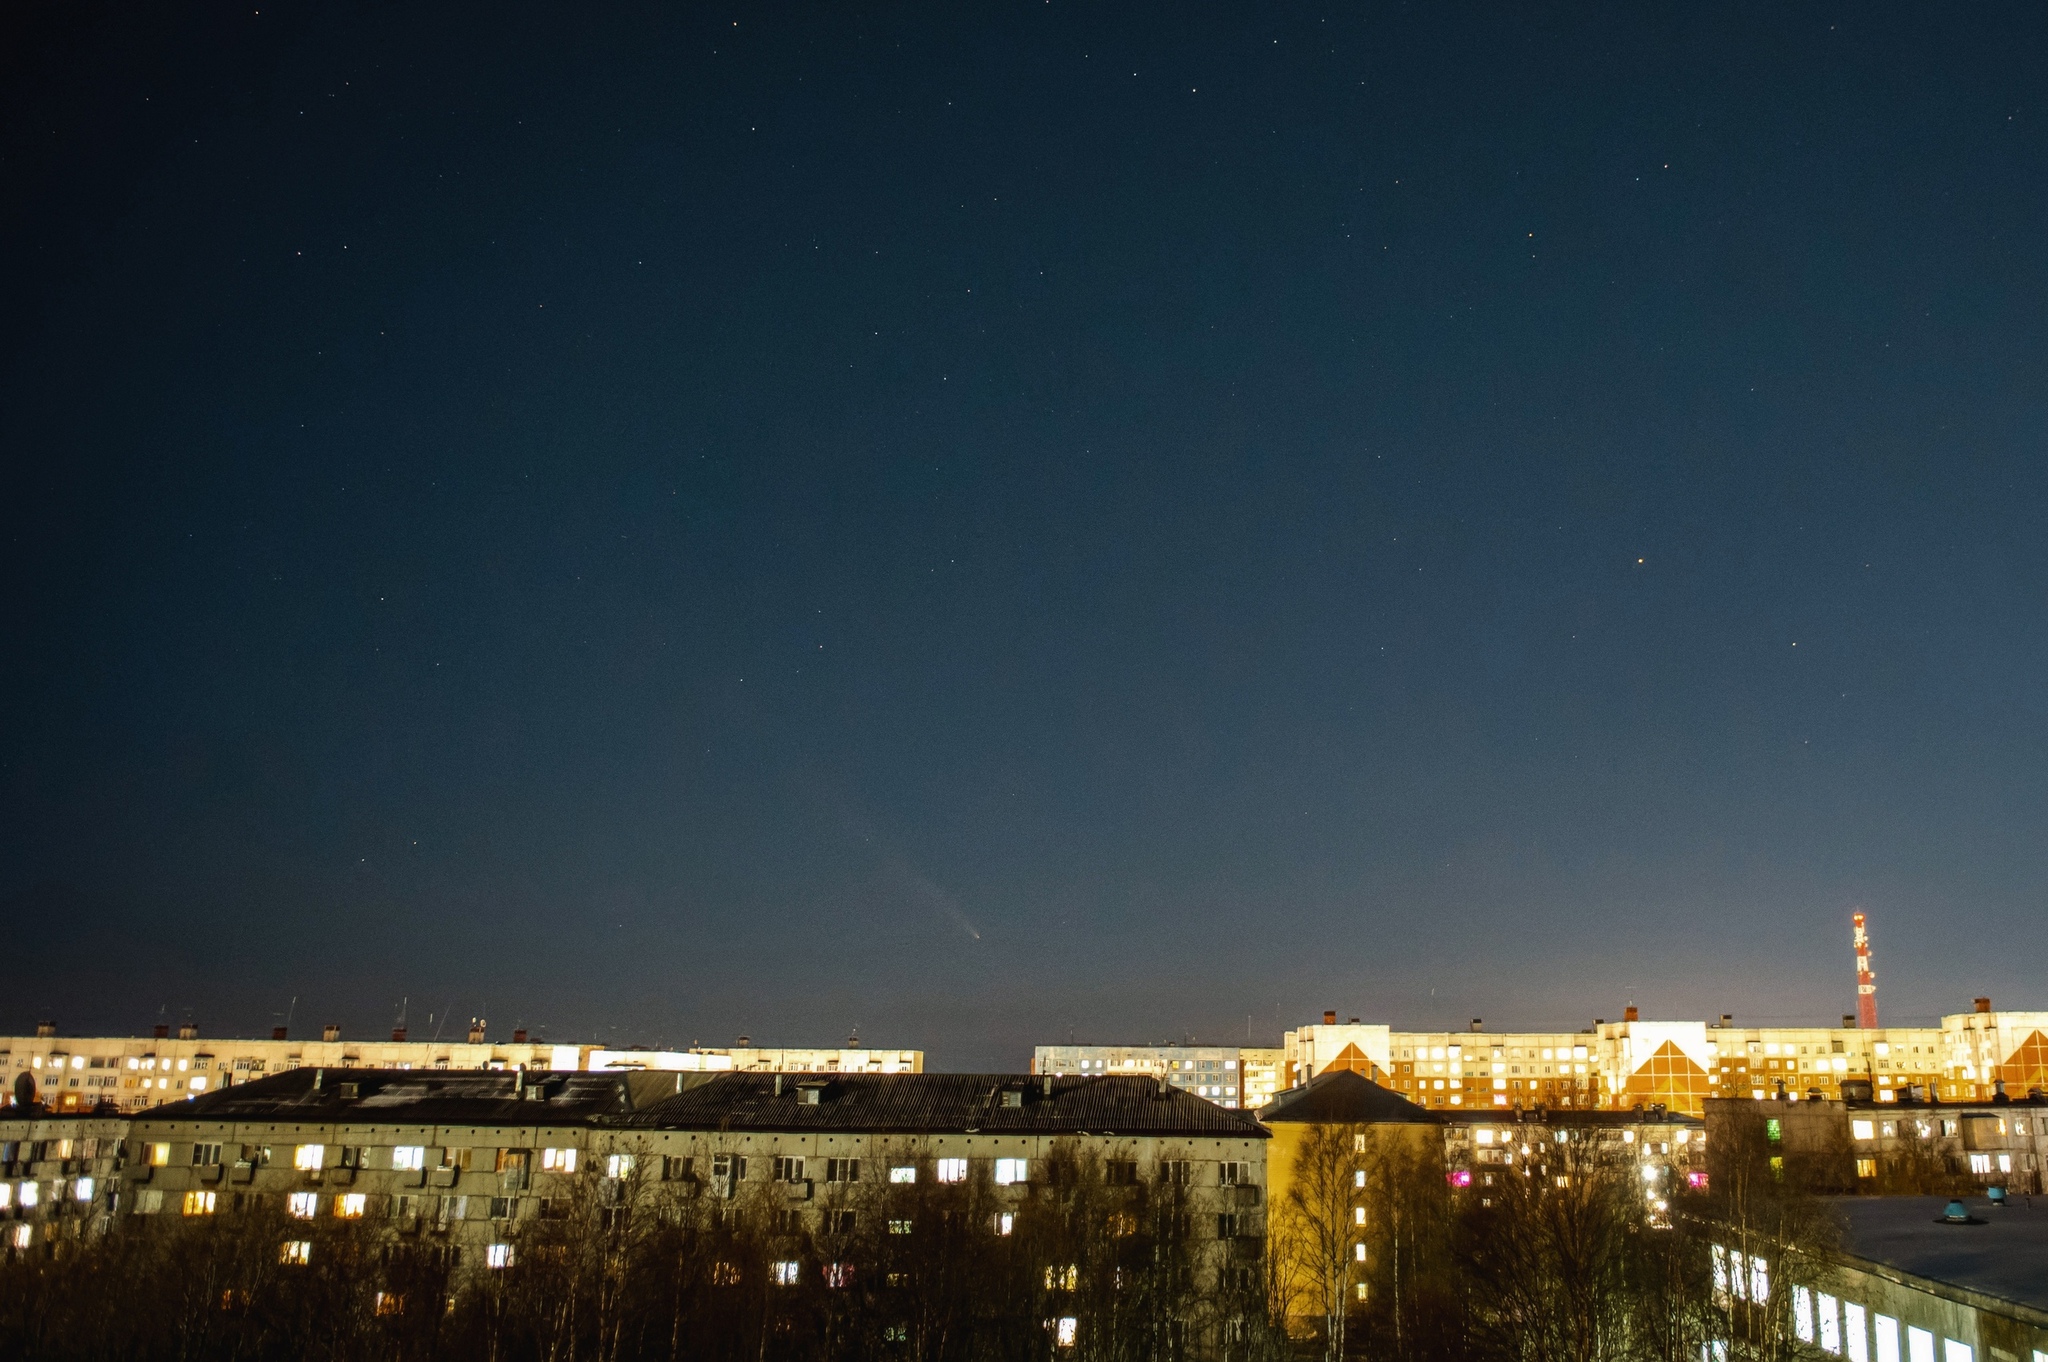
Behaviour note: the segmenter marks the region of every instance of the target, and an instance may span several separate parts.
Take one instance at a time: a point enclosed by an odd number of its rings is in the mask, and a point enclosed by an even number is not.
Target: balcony
[[[232,1167],[230,1179],[233,1183],[248,1184],[253,1182],[256,1166],[252,1161],[237,1161]]]
[[[461,1171],[458,1167],[441,1167],[431,1171],[430,1184],[437,1188],[451,1188],[456,1187]]]
[[[355,1179],[356,1171],[353,1167],[340,1166],[325,1170],[327,1181],[335,1185],[342,1186],[351,1185]]]
[[[224,1170],[222,1165],[216,1164],[195,1166],[192,1171],[195,1179],[200,1185],[205,1186],[217,1185],[222,1181]]]
[[[805,1201],[810,1200],[813,1194],[813,1182],[808,1179],[786,1182],[785,1187],[785,1194],[787,1199],[793,1201]]]

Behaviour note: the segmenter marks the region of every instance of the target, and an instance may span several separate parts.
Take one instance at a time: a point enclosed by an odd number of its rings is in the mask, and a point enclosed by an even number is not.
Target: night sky
[[[2048,882],[2048,109],[2048,11],[2039,6],[1469,7],[801,6],[118,6],[38,2],[4,20],[0,218],[0,920],[8,925],[0,1027],[132,1032],[191,1015],[208,1035],[339,1021],[355,1035],[489,1019],[579,1041],[921,1045],[935,1067],[1023,1066],[1034,1041],[1260,1040],[1329,1008],[1398,1026],[1581,1027],[1634,999],[1648,1015],[1835,1022],[1854,1006],[1848,913],[1869,911],[1887,1022],[1964,1009],[1974,994],[2036,1008]]]

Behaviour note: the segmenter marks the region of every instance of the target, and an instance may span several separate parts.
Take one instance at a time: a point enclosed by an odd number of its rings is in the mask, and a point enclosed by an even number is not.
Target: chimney
[[[393,1042],[405,1042],[407,1038],[407,1028],[402,1025],[394,1027],[391,1034],[391,1038]]]
[[[1857,976],[1857,1026],[1861,1029],[1875,1029],[1878,1025],[1876,1001],[1876,983],[1871,958],[1865,915],[1859,911],[1852,916],[1852,942],[1856,958]]]
[[[517,1028],[513,1033],[513,1042],[522,1044],[527,1042],[528,1038],[528,1033],[526,1029],[522,1028]]]
[[[1846,1029],[1857,1029],[1857,1019],[1855,1014],[1842,1014],[1842,1026]]]
[[[340,1028],[338,1024],[328,1023],[323,1026],[322,1033],[322,1040],[329,1043],[338,1042],[340,1038]]]
[[[1979,997],[1974,1000],[1974,1012],[1982,1014],[1987,1014],[1991,1012],[1991,999],[1987,997]]]
[[[1470,1030],[1475,1033],[1483,1031],[1483,1021],[1480,1017],[1471,1019]]]
[[[287,1039],[289,1029],[285,1026],[277,1026],[272,1029],[272,1039],[275,1041],[283,1041]]]
[[[1323,1014],[1323,1024],[1328,1025],[1336,1025],[1336,1010],[1326,1009]]]
[[[313,1077],[312,1090],[317,1091],[323,1090],[324,1085],[324,1069],[316,1068]]]
[[[167,1024],[156,1024],[153,1028],[153,1035],[155,1039],[167,1039],[169,1035],[169,1028]],[[40,1026],[37,1034],[45,1034]],[[54,1034],[54,1028],[51,1028],[51,1033]]]
[[[53,1021],[39,1021],[36,1028],[36,1035],[40,1038],[53,1038],[56,1034],[56,1027]],[[158,1032],[162,1034],[163,1028],[159,1027]]]
[[[198,1038],[198,1029],[195,1023],[189,1022],[180,1023],[177,1036],[181,1040],[192,1040]]]
[[[471,1022],[468,1032],[468,1044],[485,1044],[487,1024],[483,1019],[475,1018]]]
[[[1623,1021],[1632,1023],[1639,1020],[1639,1010],[1637,1006],[1632,1004],[1625,1006]]]

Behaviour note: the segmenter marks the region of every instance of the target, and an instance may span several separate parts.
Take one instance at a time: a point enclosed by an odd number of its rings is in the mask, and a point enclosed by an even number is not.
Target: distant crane
[[[1858,911],[1853,916],[1853,938],[1857,967],[1857,1019],[1859,1029],[1876,1029],[1878,1025],[1875,976],[1872,970],[1869,939],[1866,929],[1866,915]]]

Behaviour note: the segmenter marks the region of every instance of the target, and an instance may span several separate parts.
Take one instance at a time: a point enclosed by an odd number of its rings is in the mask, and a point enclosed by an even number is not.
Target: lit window
[[[505,1243],[493,1243],[486,1247],[485,1259],[487,1268],[495,1270],[509,1268],[514,1263],[514,1251],[512,1245]]]
[[[26,1181],[20,1184],[19,1205],[25,1209],[35,1207],[39,1202],[39,1185],[31,1181]]]
[[[216,1193],[212,1191],[190,1191],[185,1194],[182,1212],[187,1216],[209,1215],[214,1213],[216,1205]]]
[[[576,1170],[578,1150],[574,1148],[547,1148],[542,1151],[542,1170],[563,1173],[572,1173]]]
[[[1875,1138],[1875,1126],[1873,1120],[1860,1119],[1851,1121],[1852,1131],[1852,1137],[1857,1140],[1867,1141]]]
[[[1354,1208],[1354,1224],[1362,1226],[1366,1223],[1366,1210],[1363,1206]]]
[[[1060,1317],[1055,1321],[1054,1334],[1056,1346],[1063,1348],[1073,1348],[1077,1342],[1078,1322],[1076,1317]]]
[[[1028,1179],[1028,1160],[1021,1158],[998,1158],[995,1163],[994,1181],[999,1185],[1012,1185],[1026,1183]]]
[[[895,1166],[890,1169],[889,1181],[894,1184],[905,1184],[916,1183],[916,1166]]]
[[[295,1148],[294,1167],[302,1171],[320,1171],[324,1163],[324,1145],[300,1145]]]
[[[937,1161],[936,1180],[942,1183],[959,1183],[966,1181],[968,1170],[966,1158],[942,1158]]]
[[[616,1179],[630,1176],[634,1167],[634,1156],[629,1154],[613,1154],[606,1157],[606,1177]]]
[[[909,1235],[912,1231],[913,1222],[909,1219],[891,1219],[888,1223],[888,1232],[893,1235]]]
[[[149,1144],[148,1149],[148,1163],[154,1167],[161,1167],[168,1165],[170,1153],[170,1144],[160,1142]]]
[[[775,1284],[781,1286],[794,1286],[799,1282],[800,1264],[797,1260],[783,1260],[772,1263],[772,1279]]]
[[[1078,1266],[1073,1264],[1062,1266],[1046,1266],[1044,1276],[1046,1289],[1072,1291],[1078,1288]]]
[[[280,1260],[283,1264],[303,1266],[310,1261],[311,1241],[286,1241],[281,1247]]]
[[[1013,1233],[1015,1222],[1015,1214],[1010,1212],[1002,1212],[994,1216],[994,1229],[996,1234],[1000,1236],[1008,1236]]]
[[[424,1169],[424,1159],[425,1149],[421,1146],[399,1146],[392,1149],[392,1168],[398,1171],[420,1171]]]
[[[827,1287],[833,1289],[842,1289],[852,1286],[856,1270],[852,1263],[836,1262],[824,1266],[823,1274]]]
[[[334,1212],[338,1218],[352,1219],[364,1216],[366,1206],[366,1195],[362,1193],[339,1194],[335,1199]]]
[[[90,1202],[93,1198],[95,1186],[95,1180],[90,1177],[82,1177],[76,1180],[73,1190],[75,1200],[79,1202]]]
[[[318,1194],[311,1192],[293,1192],[287,1198],[287,1213],[296,1218],[307,1219],[313,1218],[317,1212]]]
[[[190,1086],[191,1090],[196,1092],[205,1090],[207,1080],[203,1077],[195,1077],[190,1080]]]
[[[1354,1261],[1358,1263],[1365,1263],[1367,1260],[1367,1246],[1362,1242],[1354,1243]]]
[[[1354,1170],[1354,1187],[1361,1188],[1366,1187],[1366,1172],[1362,1169]]]
[[[1875,1158],[1861,1157],[1855,1160],[1857,1178],[1875,1178],[1877,1174],[1877,1164]]]

